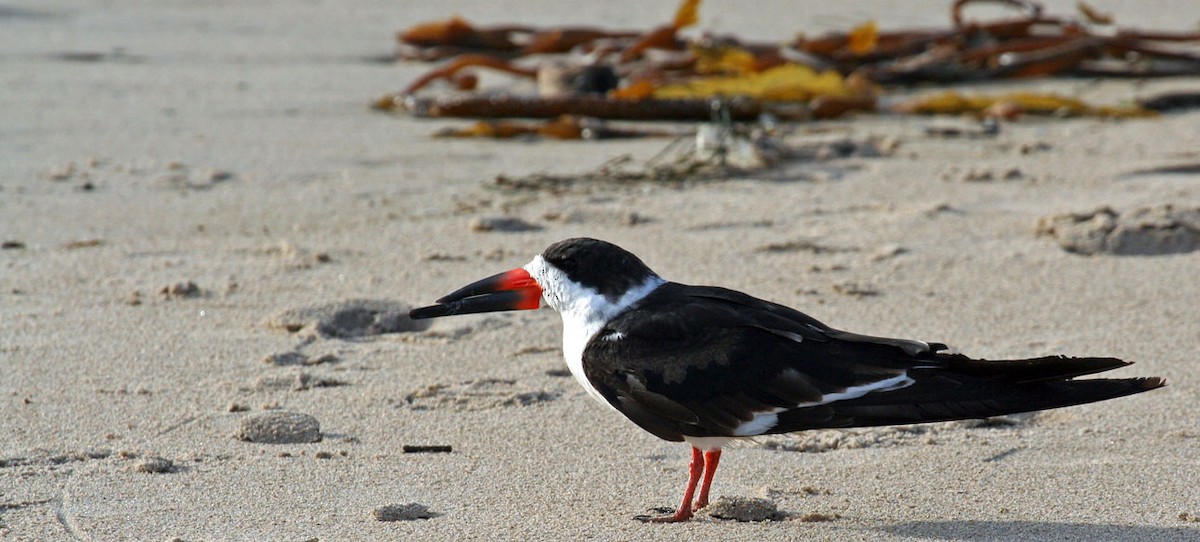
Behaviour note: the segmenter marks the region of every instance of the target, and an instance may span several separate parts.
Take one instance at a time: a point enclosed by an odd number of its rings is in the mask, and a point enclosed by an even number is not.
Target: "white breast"
[[[587,379],[583,370],[582,359],[583,352],[592,338],[603,326],[605,322],[588,322],[570,318],[564,312],[563,317],[563,354],[568,368],[577,381],[582,385],[593,398],[606,405],[610,405]]]
[[[619,299],[612,301],[595,291],[572,281],[560,270],[547,262],[539,255],[524,267],[543,289],[543,299],[546,304],[559,312],[563,320],[563,352],[567,366],[576,379],[592,397],[604,404],[609,404],[587,379],[583,369],[582,360],[583,353],[589,343],[604,326],[610,320],[666,282],[658,276],[652,276],[640,285],[632,288]],[[614,334],[602,340],[621,340],[622,336]]]

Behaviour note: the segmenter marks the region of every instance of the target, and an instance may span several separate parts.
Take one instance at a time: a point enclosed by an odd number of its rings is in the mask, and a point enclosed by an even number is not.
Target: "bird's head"
[[[409,313],[413,319],[431,318],[451,315],[539,308],[543,303],[565,315],[578,314],[589,318],[604,315],[623,308],[629,303],[621,303],[632,293],[650,289],[664,282],[636,256],[614,244],[589,238],[572,238],[553,244],[523,267],[503,272],[472,283],[438,299],[436,305],[415,309]]]

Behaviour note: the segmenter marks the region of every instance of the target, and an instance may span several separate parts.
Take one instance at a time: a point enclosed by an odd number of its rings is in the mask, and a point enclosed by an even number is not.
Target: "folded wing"
[[[985,361],[942,352],[944,344],[866,336],[835,330],[800,312],[729,290],[668,283],[608,324],[591,340],[582,357],[586,376],[607,401],[642,428],[666,440],[679,441],[685,436],[704,437],[748,436],[822,428],[872,426],[978,418],[1080,404],[1136,393],[1164,385],[1161,379],[1070,379],[1129,365],[1115,358],[1071,358],[1059,356],[1023,360]]]

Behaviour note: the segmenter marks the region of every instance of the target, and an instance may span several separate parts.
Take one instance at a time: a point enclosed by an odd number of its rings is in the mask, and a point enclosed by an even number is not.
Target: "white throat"
[[[607,405],[608,403],[588,381],[583,371],[582,354],[589,343],[608,321],[648,295],[667,281],[656,275],[651,275],[642,283],[631,288],[617,300],[613,301],[596,291],[569,280],[565,273],[547,262],[539,255],[524,267],[543,290],[543,302],[559,312],[563,320],[563,354],[569,369],[576,379],[592,397]],[[600,340],[621,340],[620,336],[613,335]]]

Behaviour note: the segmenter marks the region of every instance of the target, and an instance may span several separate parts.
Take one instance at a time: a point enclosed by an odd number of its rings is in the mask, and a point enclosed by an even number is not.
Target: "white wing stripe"
[[[818,401],[797,404],[793,408],[802,408],[821,405],[841,400],[855,399],[873,392],[889,391],[906,387],[916,382],[906,374],[901,374],[893,377],[862,385],[849,387],[840,392],[826,394]],[[755,412],[753,419],[742,423],[731,432],[734,436],[751,436],[764,434],[775,426],[778,422],[778,414],[791,409],[781,408],[776,408],[766,411]]]
[[[850,387],[841,392],[825,394],[820,401],[797,404],[796,408],[821,405],[841,400],[854,399],[861,397],[873,392],[889,391],[906,387],[916,382],[905,373],[897,376],[858,386]]]

